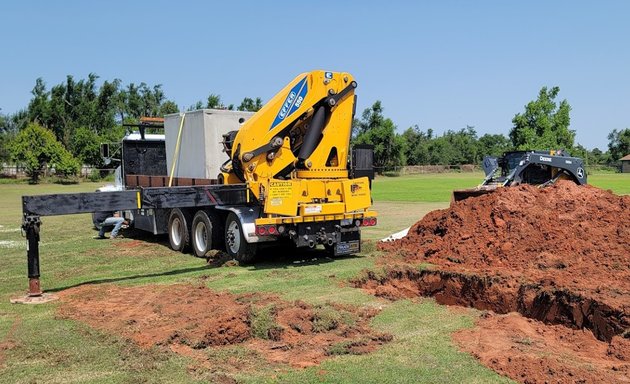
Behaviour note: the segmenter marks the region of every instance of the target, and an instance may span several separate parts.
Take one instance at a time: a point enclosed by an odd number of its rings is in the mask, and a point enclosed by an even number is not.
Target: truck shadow
[[[351,255],[332,257],[325,249],[299,249],[289,244],[284,246],[262,247],[257,253],[255,260],[250,263],[241,265],[223,252],[217,252],[214,257],[198,258],[199,262],[204,264],[197,267],[182,268],[168,271],[111,278],[94,279],[71,285],[47,289],[46,292],[53,293],[85,285],[95,285],[137,280],[151,278],[181,275],[230,266],[236,268],[242,268],[254,270],[260,270],[281,269],[319,265],[351,259],[362,258],[362,255]],[[133,238],[163,245],[168,248],[168,238],[159,236],[155,237],[147,235],[141,235]],[[182,257],[194,257],[191,255],[182,255]]]
[[[66,286],[47,289],[46,292],[50,293],[57,292],[85,285],[94,285],[112,283],[134,280],[148,278],[170,276],[191,273],[214,268],[212,266],[205,264],[205,265],[197,267],[186,268],[156,273],[135,275],[115,278],[106,278],[90,280],[76,284]]]
[[[326,250],[317,248],[313,249],[298,249],[293,246],[287,245],[286,246],[261,249],[257,252],[256,260],[248,266],[256,270],[281,269],[318,265],[336,262],[349,259],[361,258],[364,256],[358,255],[349,255],[333,257]]]
[[[254,270],[296,267],[323,264],[346,259],[360,258],[360,255],[349,255],[333,257],[321,246],[313,249],[305,248],[298,249],[291,243],[286,243],[282,244],[274,243],[273,244],[260,246],[254,260],[240,266],[253,268]],[[125,236],[132,239],[160,245],[170,250],[168,235],[153,235],[142,231],[132,230],[125,233]],[[208,268],[215,268],[239,264],[223,251],[211,251],[206,258],[208,264]]]

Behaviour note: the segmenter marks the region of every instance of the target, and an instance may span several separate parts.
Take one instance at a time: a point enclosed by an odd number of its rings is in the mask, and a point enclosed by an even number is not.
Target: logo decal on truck
[[[285,120],[289,116],[299,108],[304,100],[308,91],[307,77],[305,77],[297,83],[290,91],[282,105],[277,115],[270,128],[270,130]]]

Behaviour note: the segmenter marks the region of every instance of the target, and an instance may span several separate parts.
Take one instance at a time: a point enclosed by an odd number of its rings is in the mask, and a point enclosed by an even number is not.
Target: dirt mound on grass
[[[589,331],[575,331],[559,325],[547,325],[514,313],[506,315],[493,315],[489,314],[479,319],[475,328],[462,330],[453,335],[453,339],[463,350],[472,354],[484,364],[501,374],[522,382],[531,383],[630,383],[630,360],[625,356],[630,350],[630,340],[616,335],[609,345],[598,340]]]
[[[248,362],[227,358],[222,362],[210,357],[217,354],[215,349],[239,345],[254,353],[252,359],[260,360],[260,355],[269,362],[301,367],[315,365],[330,355],[367,353],[391,339],[390,335],[378,333],[369,328],[369,320],[378,313],[374,310],[331,304],[313,306],[300,302],[288,303],[274,296],[259,294],[236,295],[214,292],[203,286],[183,285],[157,285],[133,287],[121,287],[114,285],[86,286],[66,290],[61,293],[62,304],[58,313],[60,317],[82,321],[95,328],[127,338],[145,348],[156,346],[168,348],[175,352],[196,358],[203,366],[213,366],[227,372],[244,369]]]
[[[491,309],[500,313],[516,311],[545,322],[591,329],[599,339],[608,341],[630,327],[630,196],[621,196],[589,186],[578,186],[571,182],[560,182],[552,187],[541,189],[528,185],[500,189],[493,193],[459,202],[447,209],[431,212],[413,226],[405,238],[389,243],[383,243],[379,246],[391,254],[383,261],[389,264],[389,276],[425,280],[418,289],[424,294],[440,297],[447,304],[469,305],[481,309]],[[428,271],[414,271],[410,277],[408,266],[427,265]],[[406,268],[391,267],[391,260],[399,260]],[[388,285],[392,279],[382,279],[379,284]]]
[[[583,333],[582,329],[590,330],[595,337],[592,342],[600,349],[611,352],[602,358],[612,360],[598,366],[604,372],[612,370],[618,360],[628,362],[621,336],[630,332],[630,196],[621,196],[589,186],[578,186],[571,182],[560,182],[553,186],[541,189],[526,185],[500,189],[493,193],[455,203],[448,209],[431,212],[413,226],[405,238],[378,246],[388,254],[381,261],[384,267],[379,271],[367,271],[353,283],[376,295],[392,299],[404,297],[431,296],[442,304],[468,306],[499,313],[518,312],[528,318],[539,320],[538,328],[557,329],[541,323],[564,325],[566,334],[572,337]],[[550,382],[578,382],[582,371],[571,369],[571,364],[554,369],[556,363],[541,355],[530,355],[519,362],[531,377],[543,377]],[[477,345],[474,355],[481,356],[484,346]],[[559,348],[551,337],[546,348]],[[485,363],[501,372],[497,365],[480,358]],[[510,351],[504,357],[510,361],[513,357]],[[518,380],[529,382],[527,378],[511,376]],[[500,326],[517,327],[512,322]],[[491,330],[493,323],[485,323]]]
[[[610,192],[588,186],[578,186],[571,182],[560,182],[554,186],[542,189],[527,185],[500,189],[491,194],[458,202],[448,209],[431,212],[412,227],[406,237],[395,242],[381,244],[381,249],[402,253],[406,262],[421,262],[439,265],[440,269],[479,274],[508,276],[537,282],[548,281],[550,285],[569,289],[573,292],[595,297],[617,305],[627,305],[630,286],[630,196],[617,196]]]

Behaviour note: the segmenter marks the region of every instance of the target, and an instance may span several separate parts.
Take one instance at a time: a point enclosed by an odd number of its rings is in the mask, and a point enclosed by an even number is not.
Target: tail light
[[[277,235],[281,233],[276,226],[272,225],[266,226],[261,225],[256,227],[256,233],[258,236],[273,235]]]
[[[368,226],[375,226],[377,222],[376,218],[374,217],[366,217],[365,219],[364,217],[360,225],[361,226],[367,227]]]

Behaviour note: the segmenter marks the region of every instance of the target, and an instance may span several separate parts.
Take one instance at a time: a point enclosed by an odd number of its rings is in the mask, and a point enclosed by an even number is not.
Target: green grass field
[[[366,244],[364,254],[331,260],[322,252],[305,252],[288,259],[273,259],[242,267],[212,267],[202,260],[171,251],[163,241],[150,241],[142,249],[114,247],[109,241],[94,241],[89,214],[43,218],[41,238],[41,268],[43,289],[53,293],[76,285],[110,283],[125,285],[166,284],[204,281],[210,289],[234,292],[273,292],[288,300],[301,299],[311,303],[334,302],[381,306],[383,310],[373,321],[373,327],[394,335],[395,340],[369,355],[334,357],[317,367],[307,369],[271,368],[263,363],[232,375],[240,382],[375,382],[426,382],[433,383],[452,382],[483,383],[508,381],[480,365],[470,356],[460,352],[450,341],[450,334],[460,328],[472,326],[477,311],[452,311],[429,300],[389,302],[374,298],[344,283],[363,269],[373,267],[377,255],[373,245]],[[10,304],[9,299],[24,293],[27,287],[25,242],[20,233],[21,209],[20,195],[93,191],[99,184],[86,183],[64,186],[51,184],[35,186],[18,183],[0,184],[0,383],[183,383],[212,381],[214,372],[188,369],[194,360],[156,348],[144,350],[116,336],[96,331],[80,323],[56,318],[57,302],[35,306]],[[379,226],[364,230],[364,239],[377,239],[410,225],[429,210],[447,207],[451,189],[474,186],[480,179],[479,173],[378,178],[374,183],[375,209],[379,210]],[[630,175],[597,175],[590,178],[593,184],[622,193],[630,193]],[[134,240],[124,238],[121,245]]]
[[[451,197],[451,190],[476,187],[483,179],[483,173],[476,172],[474,173],[458,173],[428,174],[393,177],[378,177],[373,183],[373,201],[438,202],[449,202]],[[630,174],[610,173],[588,175],[588,183],[599,188],[612,190],[615,194],[630,194]]]

